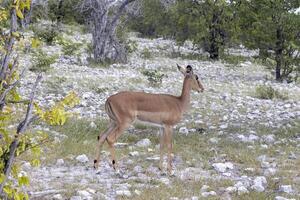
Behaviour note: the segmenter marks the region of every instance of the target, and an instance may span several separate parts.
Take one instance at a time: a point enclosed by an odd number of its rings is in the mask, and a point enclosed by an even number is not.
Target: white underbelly
[[[162,128],[163,126],[163,124],[155,123],[146,121],[142,121],[142,120],[137,119],[133,122],[136,123],[138,123],[146,125],[151,126]]]

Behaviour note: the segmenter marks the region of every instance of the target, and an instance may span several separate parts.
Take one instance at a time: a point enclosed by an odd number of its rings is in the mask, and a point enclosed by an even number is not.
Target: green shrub
[[[82,43],[74,43],[71,41],[68,42],[63,45],[63,53],[66,55],[70,56],[76,54],[77,54],[78,50],[79,51],[81,44]]]
[[[255,94],[256,94],[255,96],[260,99],[273,99],[275,98],[285,100],[288,98],[286,94],[282,94],[277,90],[272,87],[273,86],[264,85],[260,85],[256,87]]]
[[[161,86],[163,77],[166,75],[156,70],[151,71],[147,70],[146,70],[141,73],[148,78],[146,79],[148,80],[150,85],[154,87],[158,87]]]
[[[37,27],[33,27],[33,30],[35,37],[40,39],[47,43],[48,45],[52,45],[55,39],[59,34],[59,33],[55,27],[53,26],[39,26]]]
[[[56,59],[57,59],[57,55],[55,55],[49,56],[41,50],[39,50],[34,53],[34,57],[33,59],[34,63],[32,67],[30,69],[31,71],[44,72],[48,71],[50,69],[50,65],[54,63],[55,63]]]
[[[150,49],[145,48],[141,53],[142,58],[147,59],[153,58],[152,57],[152,55],[150,51],[148,50]]]

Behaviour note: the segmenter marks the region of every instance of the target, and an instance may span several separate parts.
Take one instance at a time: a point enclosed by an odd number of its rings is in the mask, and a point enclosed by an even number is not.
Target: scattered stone
[[[216,138],[211,138],[210,137],[209,142],[213,144],[217,144],[218,143],[218,139]]]
[[[72,200],[82,200],[81,196],[73,196],[69,199]]]
[[[116,143],[113,145],[117,148],[123,148],[129,145],[127,144],[129,143]]]
[[[77,155],[76,160],[82,163],[86,163],[90,161],[89,160],[88,157],[84,154],[78,156]]]
[[[170,180],[167,178],[160,178],[159,181],[166,185],[170,185]]]
[[[191,196],[191,200],[196,200],[200,199],[196,196],[193,196],[192,198]]]
[[[180,128],[179,129],[179,133],[187,135],[189,132],[189,131],[186,127],[182,127]]]
[[[276,195],[275,200],[296,200],[294,199],[289,199],[281,196],[277,196]]]
[[[144,169],[140,166],[138,165],[134,167],[133,170],[133,171],[137,173],[141,173],[143,170]]]
[[[97,125],[92,121],[89,125],[91,128],[96,129],[97,127]]]
[[[62,159],[57,159],[56,165],[60,166],[64,165],[64,160]]]
[[[207,192],[203,192],[200,194],[204,197],[212,196],[216,196],[217,195],[215,191],[211,191]]]
[[[136,146],[141,147],[147,147],[151,145],[151,141],[147,138],[143,139],[137,142],[136,145]]]
[[[233,193],[237,191],[237,188],[232,186],[226,188],[226,192],[231,193]]]
[[[208,190],[209,188],[209,186],[207,185],[203,185],[200,190],[202,192],[204,192]]]
[[[122,196],[131,197],[131,192],[128,190],[117,190],[116,193],[117,196]]]
[[[160,157],[158,156],[154,156],[150,157],[147,157],[146,160],[151,161],[156,161],[160,160]]]
[[[77,195],[80,196],[85,199],[90,197],[92,195],[90,193],[84,190],[79,190],[78,192],[77,190]]]
[[[268,144],[271,144],[275,142],[275,136],[272,134],[268,135],[267,135],[263,137],[263,141]]]
[[[263,192],[265,189],[266,184],[267,186],[267,181],[265,177],[263,176],[258,176],[260,177],[256,177],[253,181],[253,185],[250,187],[254,190],[258,192]]]
[[[293,160],[297,159],[297,157],[295,153],[294,152],[290,152],[289,156],[288,157],[289,159],[293,159]]]
[[[282,192],[290,194],[294,193],[293,192],[293,190],[291,185],[282,185],[279,187],[279,191]]]
[[[233,167],[233,164],[229,162],[225,162],[227,163],[215,163],[212,165],[216,171],[223,173],[226,172],[227,169],[231,169],[232,171]]]
[[[223,124],[219,127],[222,129],[224,129],[228,128],[228,124]]]
[[[61,194],[57,194],[53,196],[52,199],[55,200],[63,200],[63,198]]]
[[[277,169],[273,168],[268,168],[264,171],[264,175],[267,176],[272,176],[276,174]]]
[[[23,170],[30,170],[31,169],[31,165],[30,162],[25,162],[22,166]]]
[[[248,193],[249,192],[245,186],[241,186],[237,188],[238,194],[240,195],[246,193]]]
[[[134,190],[134,193],[139,196],[140,196],[142,192],[138,190]]]
[[[129,152],[129,155],[134,157],[135,156],[139,156],[139,152],[135,151],[131,152]]]

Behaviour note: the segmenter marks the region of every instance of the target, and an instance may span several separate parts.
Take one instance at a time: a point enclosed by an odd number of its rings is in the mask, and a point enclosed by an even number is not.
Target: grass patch
[[[248,57],[233,55],[232,55],[225,54],[221,56],[221,59],[227,64],[233,66],[239,66],[239,64],[244,62],[250,59],[248,58],[250,57]]]
[[[93,157],[95,152],[97,140],[97,136],[107,127],[107,122],[101,120],[95,121],[97,129],[90,127],[90,121],[83,119],[77,119],[73,118],[68,120],[63,126],[56,126],[50,128],[56,131],[67,136],[68,137],[64,139],[59,143],[54,144],[48,149],[47,156],[47,160],[52,162],[59,158],[63,158],[64,159],[70,157],[70,155],[76,156],[81,154],[85,154],[89,157]],[[52,150],[55,149],[55,151]]]
[[[287,100],[288,98],[287,94],[280,93],[279,91],[275,89],[271,86],[265,85],[260,85],[256,87],[255,92],[255,97],[261,99],[274,99],[274,98],[283,100]]]

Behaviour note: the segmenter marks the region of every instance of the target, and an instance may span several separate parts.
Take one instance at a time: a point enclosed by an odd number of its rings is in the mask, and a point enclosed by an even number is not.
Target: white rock
[[[240,195],[246,193],[248,193],[249,192],[245,186],[242,186],[238,187],[237,191],[238,189],[238,194]]]
[[[208,190],[209,188],[209,186],[207,185],[203,185],[200,190],[202,192],[204,192]]]
[[[139,194],[140,196],[142,192],[136,189],[135,191],[134,189],[134,193],[139,196]]]
[[[210,191],[208,192],[204,192],[200,194],[204,197],[212,196],[216,196],[217,195],[215,191]]]
[[[256,185],[252,185],[251,188],[252,189],[258,192],[262,192],[266,189],[260,184],[254,184]]]
[[[56,165],[60,166],[64,165],[64,160],[62,159],[57,159]]]
[[[151,141],[147,138],[143,139],[137,142],[136,145],[136,146],[141,147],[147,147],[151,145]]]
[[[88,157],[84,154],[78,156],[77,155],[76,160],[82,163],[84,163],[89,162],[89,161]]]
[[[260,184],[266,186],[267,185],[267,181],[265,177],[263,176],[260,176],[256,177],[253,181],[254,184]]]
[[[218,143],[218,139],[213,137],[214,138],[210,138],[209,141],[209,142],[213,144],[217,144]]]
[[[94,129],[98,128],[97,127],[97,125],[92,121],[89,126]]]
[[[290,194],[294,193],[293,192],[293,190],[291,185],[282,185],[279,187],[279,191],[282,192]]]
[[[81,200],[83,199],[79,196],[73,196],[69,199],[72,200]]]
[[[170,180],[167,178],[161,178],[158,180],[166,185],[169,185],[170,184]]]
[[[212,165],[216,171],[223,173],[226,172],[227,169],[233,169],[233,164],[229,162],[225,162],[227,163],[215,163]]]
[[[277,197],[276,195],[275,200],[296,200],[294,199],[289,199],[284,197],[278,196]]]
[[[117,196],[122,196],[131,197],[131,192],[128,190],[117,190],[116,193]]]
[[[77,195],[82,197],[85,198],[89,197],[92,195],[90,193],[84,190],[79,190],[78,192],[77,190]]]
[[[182,127],[179,129],[179,133],[187,135],[189,132],[189,131],[186,127]]]
[[[259,137],[255,135],[251,134],[248,136],[248,139],[251,141],[255,141],[259,140]]]
[[[270,144],[274,143],[275,141],[275,136],[272,134],[269,135],[265,136],[264,135],[263,139],[265,143]]]
[[[228,128],[228,124],[223,124],[219,127],[222,129],[224,129]]]
[[[227,186],[226,190],[228,193],[232,193],[237,191],[237,188],[232,186],[228,187]]]
[[[63,200],[63,198],[61,194],[57,194],[53,196],[52,199],[55,200]]]
[[[191,200],[196,200],[200,199],[196,196],[193,196],[192,198],[191,196]]]
[[[135,151],[131,152],[129,152],[129,155],[135,157],[133,156],[138,156],[139,154],[139,152]]]
[[[272,176],[276,174],[277,169],[273,168],[268,168],[264,171],[264,175],[267,176]]]
[[[23,169],[26,170],[30,170],[31,169],[31,165],[30,162],[25,162],[22,166]]]

